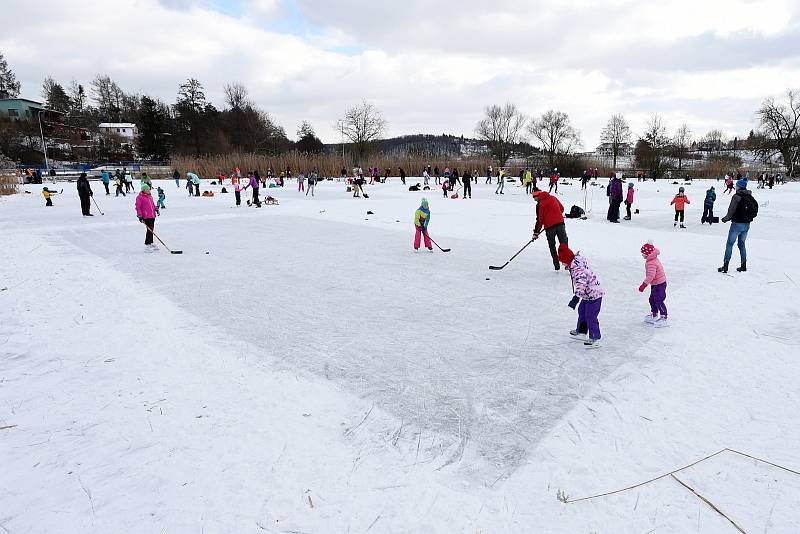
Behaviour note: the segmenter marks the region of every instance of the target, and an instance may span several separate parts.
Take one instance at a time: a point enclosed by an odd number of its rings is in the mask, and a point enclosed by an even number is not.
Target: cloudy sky
[[[301,120],[309,120],[326,143],[340,140],[333,125],[347,107],[365,99],[380,107],[389,123],[389,135],[416,133],[472,134],[486,104],[514,102],[527,114],[536,115],[553,108],[567,112],[582,133],[585,149],[593,149],[610,114],[624,113],[637,133],[652,112],[661,113],[672,130],[685,121],[698,136],[715,127],[734,135],[746,135],[753,126],[753,113],[762,99],[800,86],[800,1],[788,0],[431,0],[129,0],[7,0],[14,4],[0,37],[0,49],[23,85],[23,96],[39,98],[42,80],[49,74],[66,86],[73,77],[88,86],[97,73],[109,74],[124,90],[152,95],[173,103],[179,83],[192,76],[201,80],[211,101],[222,108],[222,88],[226,82],[244,82],[257,105],[272,114],[292,138]]]

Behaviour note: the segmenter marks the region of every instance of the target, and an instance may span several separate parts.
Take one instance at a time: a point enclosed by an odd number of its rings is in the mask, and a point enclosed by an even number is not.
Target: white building
[[[134,141],[138,131],[135,123],[102,123],[98,125],[101,133],[108,135],[116,135],[128,141]]]

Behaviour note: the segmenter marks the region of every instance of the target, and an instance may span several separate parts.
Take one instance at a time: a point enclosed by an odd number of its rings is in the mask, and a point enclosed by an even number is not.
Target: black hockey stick
[[[104,213],[100,208],[95,199],[91,195],[92,200],[100,213],[102,214],[100,215],[104,215]]]
[[[446,253],[451,251],[450,247],[445,249],[438,245],[433,239],[428,236],[432,243],[433,242],[442,252]]]
[[[513,260],[523,251],[535,240],[532,239],[529,241],[516,253],[506,262],[501,266],[494,266],[490,265],[489,268],[491,270],[500,270],[507,266],[512,260]]]
[[[181,254],[184,252],[181,250],[171,250],[163,241],[153,230],[150,226],[143,222],[142,223],[161,243],[171,254]]]

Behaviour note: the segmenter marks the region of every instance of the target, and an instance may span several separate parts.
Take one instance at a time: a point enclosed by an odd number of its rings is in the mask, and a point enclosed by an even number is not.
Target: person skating
[[[714,203],[716,199],[716,194],[714,186],[711,186],[706,192],[704,203],[704,209],[703,214],[701,218],[701,224],[708,222],[711,226],[713,223],[713,209]]]
[[[599,321],[599,314],[601,309],[604,292],[595,274],[589,267],[584,257],[571,251],[566,243],[560,243],[558,250],[558,259],[569,272],[574,290],[574,294],[567,306],[574,309],[577,305],[578,315],[576,329],[569,332],[571,337],[577,339],[584,339],[584,346],[590,348],[598,346],[601,336]]]
[[[752,195],[751,191],[747,189],[748,181],[743,178],[736,182],[737,191],[732,198],[726,215],[722,218],[722,222],[731,222],[727,239],[723,265],[717,270],[722,273],[727,273],[732,253],[733,243],[737,243],[740,254],[741,266],[735,270],[739,272],[747,272],[746,240],[751,223],[758,213],[758,203]]]
[[[305,191],[305,181],[306,177],[304,172],[300,171],[297,178],[298,188],[298,192],[302,192]]]
[[[406,174],[403,168],[402,167],[398,167],[398,170],[401,181],[403,185],[406,185]]]
[[[449,180],[443,180],[441,186],[441,188],[443,192],[443,198],[447,198],[449,189]]]
[[[173,180],[174,178],[176,184],[176,188],[180,189],[180,177],[181,179],[180,172],[176,169],[174,169],[173,174]]]
[[[652,324],[656,327],[663,327],[668,326],[668,314],[665,302],[666,297],[667,281],[664,269],[659,258],[660,251],[649,241],[640,248],[641,255],[645,260],[645,277],[642,283],[639,287],[639,292],[643,292],[649,284],[651,289],[649,300],[651,311],[644,319],[646,323]]]
[[[307,197],[310,191],[312,197],[314,197],[314,191],[317,178],[316,177],[316,172],[312,170],[308,177],[308,187],[306,193]]]
[[[491,185],[492,183],[493,170],[491,165],[488,165],[486,169],[486,182],[484,183]]]
[[[551,193],[555,192],[557,195],[558,189],[558,181],[560,176],[555,168],[550,177],[549,182],[549,188],[548,192]]]
[[[142,185],[148,185],[152,191],[153,186],[152,181],[148,175],[144,171],[141,175],[140,180],[140,190]]]
[[[531,169],[527,168],[523,171],[522,182],[525,188],[525,194],[531,194],[532,176]]]
[[[631,220],[632,216],[631,208],[634,201],[634,193],[635,195],[634,186],[634,182],[629,182],[625,201],[626,209],[626,215],[623,220]]]
[[[101,180],[104,186],[107,197],[108,196],[110,195],[109,185],[110,183],[110,174],[107,170],[103,170],[101,176]]]
[[[186,181],[185,188],[188,192],[188,196],[190,197],[194,196],[193,193],[194,188],[193,187],[192,179],[193,173],[187,172],[186,175]]]
[[[443,173],[443,177],[442,181],[443,183],[447,184],[448,189],[450,189],[450,180],[451,172],[448,165],[448,167],[446,167]]]
[[[423,174],[424,186],[428,186],[430,177],[429,173],[427,169],[423,169]]]
[[[728,194],[732,194],[734,189],[734,183],[733,179],[730,175],[726,174],[725,177],[724,184],[725,182],[726,192]]]
[[[616,175],[611,179],[609,188],[610,198],[610,202],[607,214],[607,220],[613,223],[619,223],[619,216],[620,206],[623,200],[622,180]]]
[[[449,190],[452,191],[455,189],[456,185],[461,185],[461,182],[458,170],[457,168],[454,168],[451,174],[450,185]]]
[[[198,175],[193,173],[188,173],[186,174],[191,174],[191,180],[194,187],[194,195],[195,197],[199,197],[201,195],[200,190],[201,181]]]
[[[239,178],[238,180],[234,175],[233,179],[233,183],[235,196],[235,205],[240,207],[241,203],[241,191],[242,189]]]
[[[157,209],[165,209],[165,194],[164,190],[160,187],[157,187],[158,200],[157,203]]]
[[[123,170],[123,174],[125,185],[125,193],[131,192],[135,193],[133,182],[133,175],[124,168]]]
[[[463,197],[464,199],[471,198],[471,184],[473,179],[472,175],[469,171],[465,171],[463,175],[463,188],[464,186]]]
[[[560,269],[555,241],[557,237],[560,244],[568,245],[568,238],[564,221],[563,212],[563,207],[559,200],[554,196],[544,191],[537,191],[533,193],[533,197],[536,201],[536,221],[532,239],[536,241],[543,230],[545,232],[555,271]]]
[[[48,207],[48,206],[52,207],[53,205],[51,197],[54,192],[52,193],[49,191],[48,187],[43,187],[42,192],[42,194],[46,202],[45,206]]]
[[[140,188],[140,192],[137,196],[135,203],[135,209],[139,221],[147,226],[145,241],[145,252],[151,252],[159,249],[153,242],[153,233],[156,216],[159,215],[159,211],[154,202],[151,194],[149,185],[145,184]]]
[[[505,171],[503,168],[499,168],[497,175],[497,184],[498,184],[496,189],[495,194],[504,194],[503,192],[505,180]]]
[[[93,193],[86,174],[85,172],[80,175],[77,181],[76,185],[81,204],[81,208],[83,216],[94,216],[90,212],[90,199],[93,195]]]
[[[252,205],[261,208],[261,203],[259,199],[259,181],[252,172],[248,175],[249,183],[244,187],[245,191],[248,187],[252,189]]]
[[[685,194],[685,188],[681,186],[678,193],[673,199],[670,204],[675,206],[675,210],[674,227],[678,225],[680,219],[680,228],[686,228],[684,224],[684,213],[685,205],[691,203],[687,196]]]
[[[438,185],[440,185],[441,184],[440,179],[440,170],[437,165],[436,167],[435,165],[434,170],[435,184]]]
[[[420,207],[416,210],[414,220],[415,229],[414,248],[415,252],[419,249],[420,245],[421,236],[424,237],[424,246],[431,252],[433,251],[431,241],[428,232],[428,227],[430,220],[430,212],[427,198],[422,197]]]
[[[116,188],[115,193],[115,197],[118,197],[121,193],[123,197],[127,195],[126,194],[123,189],[123,184],[124,180],[123,176],[118,173],[117,173],[115,177],[115,184]]]

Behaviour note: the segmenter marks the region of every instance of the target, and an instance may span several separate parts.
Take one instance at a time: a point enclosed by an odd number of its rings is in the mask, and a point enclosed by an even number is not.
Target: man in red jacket
[[[546,235],[555,271],[560,269],[555,241],[557,236],[559,244],[568,245],[568,238],[564,221],[563,212],[563,206],[557,198],[544,191],[535,191],[533,197],[537,203],[536,210],[536,222],[532,239],[537,240],[543,229]]]

